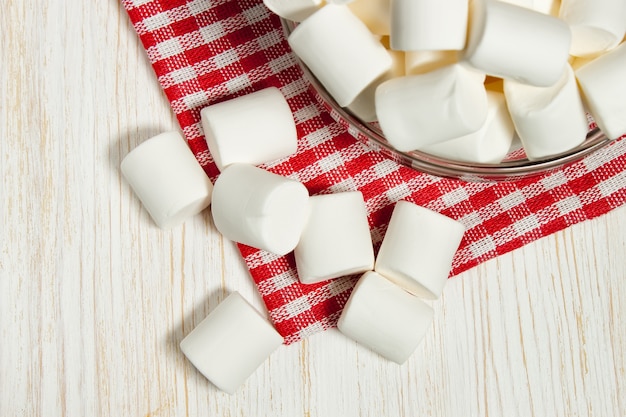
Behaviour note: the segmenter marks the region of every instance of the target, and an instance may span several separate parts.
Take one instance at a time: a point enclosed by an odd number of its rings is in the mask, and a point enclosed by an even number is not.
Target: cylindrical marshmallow
[[[558,16],[559,8],[560,4],[560,0],[499,0],[507,3],[512,4],[534,10],[542,13],[551,15]]]
[[[408,75],[422,74],[447,66],[454,64],[458,62],[458,51],[406,51],[405,56],[405,73]]]
[[[390,34],[390,0],[356,0],[348,4],[348,6],[353,13],[362,21],[363,21],[373,34],[378,35],[385,36]]]
[[[392,146],[401,151],[408,151],[422,148],[424,146],[454,138],[476,131],[483,125],[487,115],[487,95],[481,77],[477,77],[476,73],[458,64],[454,64],[423,74],[400,77],[382,83],[376,90],[376,110],[381,128],[386,138]]]
[[[377,121],[377,116],[375,102],[375,96],[376,90],[380,84],[393,78],[403,76],[405,68],[404,55],[404,51],[391,51],[390,49],[389,53],[392,58],[393,65],[389,71],[388,71],[369,85],[346,108],[360,120],[366,122],[373,122]]]
[[[288,41],[292,49],[324,86],[341,107],[348,105],[372,82],[389,70],[392,64],[392,58],[382,44],[376,39],[365,25],[345,6],[328,4],[301,23],[290,35]]]
[[[557,17],[558,17],[561,3],[561,0],[533,0],[532,5],[532,9],[539,12]]]
[[[570,54],[581,57],[601,54],[614,48],[622,41],[626,33],[626,2],[622,0],[562,0],[559,14],[560,18],[569,24],[572,35]]]
[[[403,364],[412,355],[423,339],[431,325],[434,314],[433,309],[423,301],[404,290],[375,272],[369,271],[360,278],[352,292],[341,314],[338,324],[338,330],[348,337],[386,358],[399,364]]]
[[[531,9],[533,5],[533,0],[499,0],[501,1],[510,4]]]
[[[598,57],[577,57],[571,56],[569,62],[570,65],[576,74],[577,70],[578,72],[578,69],[594,60],[594,59]]]
[[[626,78],[625,74],[626,64],[626,41],[619,46],[578,69],[575,73],[583,95],[584,101],[589,111],[595,120],[598,126],[608,138],[615,139],[626,134]]]
[[[399,201],[394,208],[388,227],[376,259],[375,271],[411,293],[427,299],[437,299],[441,294],[451,270],[453,258],[464,234],[465,228],[463,224],[451,218],[407,201]]]
[[[208,177],[194,156],[187,143],[179,132],[166,132],[145,141],[130,152],[121,163],[121,172],[155,222],[160,228],[168,228],[178,225],[188,218],[199,213],[209,206],[211,199],[212,185]]]
[[[584,142],[588,132],[588,121],[573,71],[569,65],[560,80],[555,85],[548,87],[536,87],[518,83],[508,80],[504,80],[504,91],[509,111],[518,135],[522,142],[526,155],[530,161],[562,153],[572,149]]]
[[[499,0],[507,3],[516,5],[554,16],[558,16],[560,4],[560,0]]]
[[[222,235],[230,240],[280,255],[284,255],[292,251],[298,242],[308,214],[308,191],[302,183],[247,164],[231,164],[223,171],[215,182],[211,205],[212,214],[215,226]]]
[[[482,163],[500,163],[508,153],[515,135],[515,129],[507,108],[503,92],[487,91],[488,108],[486,121],[478,131],[461,137],[424,147],[421,151],[445,158],[460,161]]]
[[[202,126],[206,137],[209,150],[220,172],[227,166],[234,163],[243,163],[258,165],[271,162],[295,153],[297,148],[297,132],[292,112],[285,98],[277,87],[270,87],[206,107],[201,111]]]
[[[374,263],[374,254],[365,204],[361,192],[353,191],[322,195],[310,196],[310,214],[306,225],[303,231],[299,242],[294,251],[298,276],[302,283],[309,284],[320,282],[326,280],[359,273],[373,269]]]
[[[300,22],[304,20],[320,8],[322,4],[322,0],[263,0],[263,2],[268,9],[282,18],[296,22]]]
[[[468,43],[463,53],[464,59],[471,65],[487,74],[537,86],[550,86],[557,82],[564,70],[568,60],[571,37],[568,25],[560,19],[529,9],[495,0],[474,0],[470,8],[470,17]]]
[[[237,292],[233,292],[225,299],[198,325],[181,341],[180,348],[189,361],[213,384],[226,393],[233,394],[254,372],[283,342],[283,338],[265,318]]]
[[[460,50],[465,48],[468,17],[468,0],[393,0],[390,4],[391,26],[391,49],[410,51],[415,50]]]
[[[450,65],[459,64],[474,73],[483,83],[488,76],[465,62],[459,62],[459,51],[406,51],[403,53],[404,59],[404,75],[414,75],[427,73]]]

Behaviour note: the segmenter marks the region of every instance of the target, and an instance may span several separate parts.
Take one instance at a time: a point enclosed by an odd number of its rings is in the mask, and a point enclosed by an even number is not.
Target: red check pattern
[[[480,263],[574,224],[604,214],[626,202],[626,140],[622,139],[574,164],[546,175],[512,182],[474,183],[439,178],[414,171],[387,158],[358,141],[319,104],[309,89],[287,43],[279,19],[266,9],[260,0],[122,0],[123,4],[141,40],[160,83],[168,98],[191,148],[208,175],[214,180],[218,173],[207,148],[200,123],[200,110],[208,105],[271,86],[280,88],[292,109],[297,125],[299,139],[297,155],[264,167],[271,171],[303,182],[312,194],[359,190],[363,193],[368,210],[373,239],[377,248],[382,239],[395,202],[403,198],[461,221],[468,228],[454,260],[451,277]],[[275,325],[287,344],[334,326],[355,282],[354,276],[313,285],[301,285],[297,279],[293,256],[280,257],[241,245],[240,250]]]

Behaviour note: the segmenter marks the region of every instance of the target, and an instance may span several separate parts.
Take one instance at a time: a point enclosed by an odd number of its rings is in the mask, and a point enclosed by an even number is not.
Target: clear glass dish
[[[513,150],[500,164],[486,164],[470,163],[442,158],[419,151],[403,152],[394,149],[385,138],[382,132],[376,123],[369,123],[361,121],[346,109],[341,107],[337,103],[301,60],[295,56],[306,78],[317,101],[326,108],[334,119],[345,127],[355,138],[373,149],[402,164],[413,168],[422,172],[442,177],[461,179],[467,181],[502,181],[519,179],[547,173],[558,169],[570,163],[577,161],[612,142],[598,128],[594,128],[589,131],[585,141],[577,147],[567,152],[544,159],[528,161],[523,152]],[[285,19],[281,19],[284,31],[287,38],[296,27],[296,23]]]

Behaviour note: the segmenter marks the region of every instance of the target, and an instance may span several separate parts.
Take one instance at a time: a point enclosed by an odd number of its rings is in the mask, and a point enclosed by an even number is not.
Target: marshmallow
[[[391,19],[390,14],[390,0],[356,0],[347,5],[350,9],[360,20],[364,22],[371,32],[376,35],[386,36],[390,34],[390,23]]]
[[[399,201],[394,208],[388,227],[376,259],[375,268],[376,272],[413,294],[428,299],[435,299],[439,297],[450,273],[453,258],[464,234],[465,228],[463,224],[444,215],[406,201]]]
[[[479,130],[464,136],[424,147],[422,151],[436,156],[459,161],[482,163],[500,163],[508,153],[515,135],[515,129],[507,108],[504,94],[493,91],[487,91],[488,104],[487,117],[485,122]]]
[[[263,0],[263,2],[268,9],[282,18],[296,22],[300,22],[304,20],[320,8],[322,4],[322,0]]]
[[[537,86],[550,86],[557,82],[561,76],[567,63],[571,37],[568,25],[558,18],[525,8],[495,0],[474,0],[470,8],[470,16],[468,42],[462,56],[469,64],[490,75]]]
[[[359,280],[353,290],[342,312],[337,325],[339,331],[348,337],[365,346],[384,357],[399,364],[403,364],[409,358],[419,345],[430,327],[434,316],[433,309],[423,301],[407,292],[378,274],[370,271],[365,273]]]
[[[614,48],[622,41],[626,32],[626,2],[622,0],[562,0],[560,9],[559,17],[569,24],[572,35],[572,41],[570,53],[575,56],[585,56],[601,54]]]
[[[457,63],[427,73],[396,78],[382,83],[376,91],[376,110],[381,128],[390,144],[400,151],[408,151],[422,148],[424,146],[465,135],[478,130],[484,123],[487,113],[487,94],[481,78],[472,71]]]
[[[626,61],[626,42],[578,69],[575,73],[582,92],[584,102],[599,127],[609,139],[615,139],[626,133],[626,79],[625,75]]]
[[[310,199],[310,215],[299,242],[294,251],[297,270],[300,281],[305,284],[310,284],[347,275],[361,273],[374,268],[374,255],[366,209],[362,193],[357,191],[313,196]]]
[[[166,132],[147,140],[139,145],[126,156],[121,163],[121,172],[157,225],[162,228],[169,228],[179,224],[189,217],[197,214],[209,206],[211,199],[212,185],[208,177],[194,156],[187,143],[179,132]]]
[[[189,361],[210,381],[222,391],[233,394],[247,379],[283,342],[283,338],[265,318],[237,292],[233,292],[225,299],[197,326],[181,341],[180,348]]]
[[[289,36],[288,41],[292,49],[341,107],[346,107],[371,83],[389,70],[392,65],[392,58],[382,44],[377,40],[363,23],[345,6],[328,4],[299,24]]]
[[[534,0],[532,3],[532,9],[539,12],[557,17],[558,17],[560,8],[561,2],[560,0]]]
[[[375,102],[375,96],[376,90],[380,84],[393,78],[403,76],[405,68],[404,55],[404,51],[388,51],[392,59],[392,68],[372,83],[356,97],[354,101],[347,106],[347,109],[362,121],[367,122],[373,122],[377,121],[377,116]]]
[[[598,57],[577,57],[571,56],[569,61],[570,65],[574,71],[576,73],[578,69],[594,60],[594,59]]]
[[[560,0],[499,0],[507,3],[512,4],[530,9],[546,14],[554,16],[558,16],[560,4]]]
[[[201,112],[202,125],[209,149],[220,172],[227,166],[233,163],[245,163],[256,165],[270,162],[290,155],[296,152],[297,146],[297,133],[294,119],[290,108],[284,97],[278,88],[270,87],[252,93],[206,107]]]
[[[584,142],[588,132],[588,121],[573,71],[568,64],[560,80],[555,85],[548,87],[536,87],[519,83],[509,80],[504,80],[504,92],[510,114],[529,160],[534,160],[558,154],[572,149]]]
[[[479,79],[481,83],[484,83],[487,77],[485,73],[478,70],[465,62],[459,60],[459,55],[458,51],[404,51],[405,75],[411,75],[424,74],[450,65],[457,64],[467,69]]]
[[[378,85],[390,78],[383,76],[378,79],[369,86],[358,95],[353,102],[349,104],[346,108],[348,110],[361,121],[369,123],[377,121],[377,115],[375,105],[375,92]]]
[[[515,5],[540,12],[546,14],[554,16],[558,16],[560,4],[560,0],[499,0],[506,3]]]
[[[409,51],[414,50],[461,50],[465,47],[468,15],[468,0],[394,0],[390,2],[391,26],[391,45],[392,49]]]
[[[454,64],[458,62],[458,51],[405,51],[405,71],[407,75],[423,74],[440,68]]]
[[[215,183],[211,205],[212,214],[215,226],[222,235],[230,240],[280,255],[284,255],[292,251],[297,244],[308,215],[308,192],[305,186],[301,183],[251,165],[243,164],[231,164],[222,172]]]
[[[499,0],[505,3],[511,4],[522,7],[530,9],[533,7],[533,0]]]

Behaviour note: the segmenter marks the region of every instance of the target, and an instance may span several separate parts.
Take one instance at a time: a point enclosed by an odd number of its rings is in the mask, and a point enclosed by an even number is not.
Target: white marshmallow
[[[456,63],[427,73],[396,78],[382,83],[376,90],[376,109],[379,123],[386,138],[392,146],[401,151],[408,151],[422,148],[424,146],[454,138],[476,131],[483,125],[487,114],[487,94],[481,78],[474,72]]]
[[[405,51],[405,74],[410,75],[423,74],[440,68],[454,64],[458,62],[458,51]]]
[[[625,74],[626,64],[626,42],[578,69],[576,75],[583,95],[583,99],[589,111],[595,120],[599,128],[611,139],[615,139],[626,133],[626,78]]]
[[[463,224],[446,216],[407,201],[399,201],[394,208],[388,227],[376,259],[375,271],[414,295],[429,299],[439,298],[450,274],[453,258],[464,234],[465,228]]]
[[[121,163],[121,172],[155,222],[160,228],[168,228],[178,225],[188,218],[199,213],[209,206],[211,199],[212,185],[207,175],[199,164],[183,137],[177,132],[166,132],[145,141],[138,146],[127,155]]]
[[[373,269],[374,263],[374,254],[365,204],[361,192],[354,191],[314,196],[310,197],[310,215],[299,242],[294,251],[297,270],[301,283],[310,284],[326,280],[359,273]]]
[[[391,23],[391,49],[410,51],[415,50],[460,50],[465,47],[468,18],[468,0],[393,0],[390,5]]]
[[[480,71],[463,61],[459,62],[459,51],[402,51],[404,58],[404,75],[412,75],[423,74],[451,65],[458,64],[469,70],[479,78],[482,84],[486,78],[486,73]]]
[[[530,9],[546,14],[554,16],[558,16],[560,4],[560,0],[499,0],[507,3],[512,4]]]
[[[221,173],[214,185],[211,210],[215,226],[222,235],[230,240],[280,255],[284,255],[292,251],[298,242],[308,214],[308,191],[302,183],[247,164],[231,164]]]
[[[296,54],[324,86],[341,107],[346,107],[371,83],[390,69],[392,65],[392,58],[379,40],[375,38],[366,26],[345,6],[328,4],[298,25],[290,35],[288,41],[292,49]]]
[[[560,18],[569,24],[572,34],[572,41],[570,54],[581,57],[600,54],[612,49],[620,43],[626,34],[626,1],[622,0],[562,0],[559,14]]]
[[[424,147],[422,151],[436,156],[459,161],[482,163],[499,163],[506,157],[512,144],[515,133],[515,129],[507,108],[504,94],[493,91],[487,91],[488,105],[487,117],[485,122],[479,130],[464,136]]]
[[[369,123],[377,121],[377,117],[375,105],[375,92],[378,85],[390,78],[384,77],[384,76],[374,82],[359,94],[352,103],[345,108],[361,121]]]
[[[392,59],[392,65],[391,69],[369,85],[356,97],[354,101],[347,106],[347,109],[355,115],[360,120],[366,122],[373,122],[377,121],[377,116],[375,102],[375,98],[376,90],[380,84],[393,78],[403,76],[405,68],[404,55],[404,51],[388,51]]]
[[[505,3],[512,4],[514,5],[531,9],[533,5],[533,0],[499,0]]]
[[[282,18],[296,22],[300,22],[304,20],[320,8],[322,4],[322,0],[263,0],[263,2],[268,9]]]
[[[557,17],[558,17],[560,8],[561,2],[560,0],[534,0],[532,5],[532,9],[539,12]]]
[[[569,61],[571,66],[575,73],[576,73],[578,69],[594,60],[594,59],[598,57],[576,57],[572,56]]]
[[[265,318],[237,292],[233,292],[225,299],[198,325],[181,341],[180,348],[189,361],[210,381],[222,391],[233,394],[254,372],[283,342],[283,338]]]
[[[254,165],[268,163],[295,153],[297,148],[297,132],[292,112],[286,100],[278,88],[270,87],[252,93],[206,107],[201,111],[202,125],[209,149],[220,172],[227,166],[233,163],[246,163]]]
[[[489,75],[499,77],[537,86],[550,86],[557,82],[564,70],[568,60],[571,37],[568,25],[558,18],[525,8],[495,0],[474,0],[470,8],[470,17],[468,42],[462,57],[471,65]]]
[[[351,11],[362,21],[363,21],[373,34],[378,35],[385,36],[390,34],[390,24],[391,20],[390,13],[390,0],[356,0],[348,4]]]
[[[422,341],[432,322],[434,314],[433,309],[423,301],[407,292],[375,272],[370,272],[365,273],[358,281],[345,306],[338,322],[338,328],[343,334],[388,359],[402,365],[413,353]]]
[[[558,154],[572,149],[581,144],[586,138],[588,131],[588,121],[573,71],[568,64],[561,78],[555,85],[548,87],[536,87],[518,83],[508,80],[504,80],[504,91],[509,111],[517,132],[522,142],[526,155],[531,161]]]

